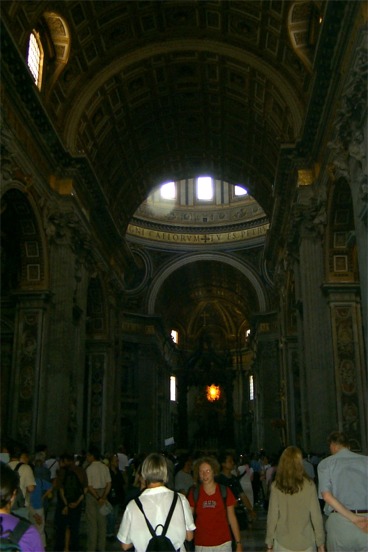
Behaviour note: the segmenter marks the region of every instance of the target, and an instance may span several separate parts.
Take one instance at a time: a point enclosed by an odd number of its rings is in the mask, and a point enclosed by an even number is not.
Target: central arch
[[[158,273],[154,279],[150,290],[148,296],[147,308],[148,314],[154,314],[156,301],[159,292],[166,279],[174,272],[184,266],[199,261],[215,261],[223,263],[236,269],[251,283],[256,293],[260,312],[265,312],[267,307],[267,299],[262,285],[259,279],[253,270],[243,262],[225,253],[196,253],[184,256],[166,266]]]

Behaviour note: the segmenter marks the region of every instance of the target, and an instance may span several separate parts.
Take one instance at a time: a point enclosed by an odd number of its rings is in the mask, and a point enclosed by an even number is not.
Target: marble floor
[[[267,513],[261,505],[255,509],[257,509],[257,520],[253,522],[252,527],[242,531],[243,550],[247,552],[257,552],[262,551],[266,549],[265,541],[266,531],[266,527]]]
[[[255,552],[264,551],[266,547],[264,541],[265,538],[266,522],[267,513],[262,506],[257,506],[257,519],[253,522],[252,526],[241,532],[244,552]],[[52,526],[53,512],[49,512],[50,516],[47,517],[51,521],[47,521],[46,528],[48,539],[48,544],[46,550],[49,552],[53,552],[53,547],[52,543],[53,539],[53,530]],[[82,515],[80,536],[81,552],[92,552],[87,550],[86,541],[86,527],[84,515]],[[116,539],[112,541],[108,540],[106,542],[106,552],[114,552],[121,551],[121,546],[119,541]]]

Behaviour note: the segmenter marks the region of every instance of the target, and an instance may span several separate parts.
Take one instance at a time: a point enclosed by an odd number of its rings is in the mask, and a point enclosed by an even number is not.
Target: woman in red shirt
[[[194,515],[196,527],[194,539],[196,552],[208,552],[214,547],[216,547],[216,552],[232,552],[232,538],[234,538],[236,545],[236,552],[242,552],[239,527],[235,512],[235,505],[237,501],[230,489],[226,487],[226,494],[215,480],[215,475],[219,474],[219,465],[216,459],[212,457],[203,457],[196,462],[194,466],[194,478],[197,488],[193,488],[189,491],[188,499]]]

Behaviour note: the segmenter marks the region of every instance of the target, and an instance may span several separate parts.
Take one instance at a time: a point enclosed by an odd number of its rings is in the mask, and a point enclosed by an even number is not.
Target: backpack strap
[[[139,498],[138,497],[134,499],[135,501],[135,502],[141,511],[144,517],[148,528],[152,536],[154,537],[156,534],[151,524],[146,516],[145,512],[144,512],[142,504]]]
[[[200,486],[198,485],[193,485],[192,488],[193,492],[194,506],[194,515],[195,515],[197,503],[198,502]],[[227,506],[226,505],[227,492],[227,488],[226,485],[219,484],[220,489],[224,504],[226,511]]]
[[[177,493],[175,491],[172,503],[167,517],[163,529],[161,536],[165,536],[171,520],[176,504],[178,497]],[[152,537],[157,536],[156,534],[156,530],[159,525],[163,526],[159,523],[154,530],[145,513],[141,502],[139,498],[135,498],[134,500],[141,511],[145,519],[148,528],[152,536]]]
[[[224,502],[225,508],[226,508],[227,489],[227,486],[222,484],[219,484],[222,497]]]
[[[24,534],[28,529],[31,525],[31,523],[26,520],[18,518],[20,519],[14,529],[10,532],[9,537],[8,537],[13,543],[18,544]]]
[[[169,526],[178,498],[178,495],[175,491],[172,503],[164,526],[162,535],[166,535],[167,530]]]
[[[20,468],[23,464],[23,462],[19,462],[14,468],[15,469],[13,470],[18,472]]]

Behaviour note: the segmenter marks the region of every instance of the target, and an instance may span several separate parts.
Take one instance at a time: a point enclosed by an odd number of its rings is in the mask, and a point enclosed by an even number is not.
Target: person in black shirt
[[[119,459],[117,454],[113,454],[109,459],[109,467],[111,478],[111,488],[107,498],[110,503],[113,507],[113,511],[107,516],[107,540],[115,540],[116,534],[116,524],[120,519],[122,513],[125,497],[125,482],[123,474],[119,469]]]
[[[231,488],[232,491],[238,501],[239,506],[236,510],[240,528],[245,529],[248,523],[251,523],[256,517],[256,513],[242,488],[238,477],[234,473],[236,468],[234,458],[232,454],[227,452],[224,452],[219,455],[219,461],[221,468],[220,474],[216,477],[216,481]],[[246,511],[246,517],[245,515],[244,508]]]

